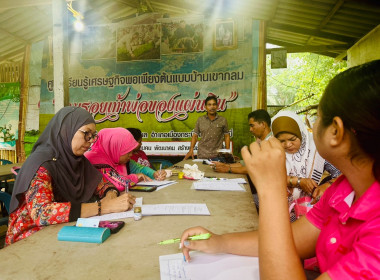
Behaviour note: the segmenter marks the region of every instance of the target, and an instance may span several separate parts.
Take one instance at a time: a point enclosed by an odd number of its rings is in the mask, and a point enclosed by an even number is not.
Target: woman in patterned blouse
[[[97,134],[93,117],[85,109],[73,107],[64,107],[51,120],[34,146],[31,154],[23,165],[17,177],[12,195],[8,228],[5,243],[8,245],[27,237],[49,225],[74,221],[80,217],[87,217],[131,209],[136,200],[132,195],[126,194],[120,195],[115,186],[103,179],[101,175],[83,155],[97,139]],[[99,201],[88,203],[95,196]]]

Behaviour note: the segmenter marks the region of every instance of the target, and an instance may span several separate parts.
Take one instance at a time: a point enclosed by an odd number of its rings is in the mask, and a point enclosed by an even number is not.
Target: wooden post
[[[26,115],[28,103],[29,81],[29,70],[30,58],[31,46],[28,44],[25,48],[24,58],[22,67],[21,76],[21,82],[20,103],[19,116],[18,135],[18,139],[16,142],[17,162],[24,162],[26,158],[24,146],[25,131]]]
[[[257,109],[267,109],[267,96],[266,75],[266,22],[264,21],[260,21],[259,34],[259,66],[258,64],[259,72],[259,76],[257,102]]]
[[[67,10],[67,2],[64,0],[52,0],[53,28],[53,44],[54,78],[54,102],[55,112],[59,111],[62,108],[69,105],[69,95],[68,72],[68,53]]]

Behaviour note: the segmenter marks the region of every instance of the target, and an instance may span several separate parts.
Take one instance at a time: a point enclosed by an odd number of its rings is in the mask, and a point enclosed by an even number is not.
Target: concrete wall
[[[352,67],[361,64],[377,59],[380,59],[380,25],[379,25],[366,35],[347,51],[347,63],[348,67]]]

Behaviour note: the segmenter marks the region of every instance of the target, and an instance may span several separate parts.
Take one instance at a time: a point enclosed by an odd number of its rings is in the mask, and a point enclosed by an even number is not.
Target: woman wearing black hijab
[[[125,211],[131,208],[135,201],[134,196],[127,194],[120,195],[116,188],[110,183],[102,179],[101,175],[83,155],[97,138],[95,122],[91,114],[82,108],[72,107],[65,107],[58,112],[49,123],[34,146],[31,154],[26,160],[17,176],[10,205],[10,211],[8,229],[5,243],[8,245],[27,237],[48,225],[74,221],[80,217],[87,217],[109,213]],[[87,203],[95,195],[101,200],[91,203]]]

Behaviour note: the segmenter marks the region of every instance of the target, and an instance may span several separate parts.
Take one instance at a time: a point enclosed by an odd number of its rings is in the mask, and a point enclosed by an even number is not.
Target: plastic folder
[[[108,228],[98,228],[84,227],[68,226],[64,226],[58,233],[58,240],[61,241],[83,242],[94,243],[101,243],[105,241],[110,235],[110,229]]]

